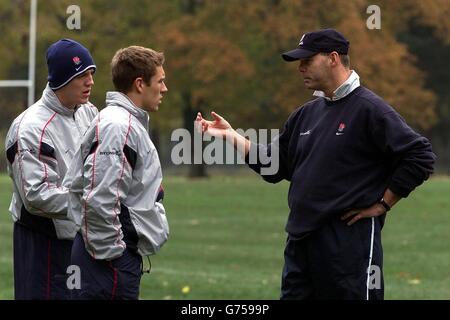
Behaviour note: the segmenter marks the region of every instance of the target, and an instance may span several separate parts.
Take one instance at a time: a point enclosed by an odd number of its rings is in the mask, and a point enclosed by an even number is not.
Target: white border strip
[[[95,71],[96,67],[95,65],[90,65],[80,71],[76,73],[62,84],[60,86],[52,88],[53,87],[49,87],[53,90],[56,90],[61,88],[67,84],[76,77],[81,74],[87,71],[88,69],[93,68]]]

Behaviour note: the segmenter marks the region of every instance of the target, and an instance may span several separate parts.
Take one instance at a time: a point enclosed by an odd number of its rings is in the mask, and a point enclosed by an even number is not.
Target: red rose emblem
[[[81,62],[81,61],[79,57],[77,56],[73,57],[72,59],[76,66],[77,65]]]

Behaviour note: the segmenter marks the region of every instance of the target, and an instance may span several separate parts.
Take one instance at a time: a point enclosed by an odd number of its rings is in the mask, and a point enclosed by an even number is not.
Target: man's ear
[[[143,88],[144,84],[144,79],[143,81],[142,77],[138,77],[134,80],[133,85],[133,86],[136,91],[136,92],[141,93],[142,93]]]
[[[341,63],[339,55],[337,52],[334,51],[329,54],[329,57],[331,61],[331,65],[334,66],[335,66]]]

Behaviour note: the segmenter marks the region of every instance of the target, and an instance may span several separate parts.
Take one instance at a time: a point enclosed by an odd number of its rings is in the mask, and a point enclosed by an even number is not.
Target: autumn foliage
[[[428,130],[438,124],[438,98],[435,92],[426,87],[427,73],[419,67],[421,63],[405,42],[399,41],[399,34],[407,32],[411,21],[433,28],[433,36],[445,45],[450,43],[449,0],[421,1],[379,1],[382,23],[380,30],[370,30],[366,27],[368,0],[329,0],[319,1],[301,0],[217,1],[211,0],[133,1],[79,0],[82,29],[71,31],[66,28],[67,8],[74,1],[64,0],[39,1],[38,14],[36,97],[40,95],[46,81],[45,51],[49,44],[64,36],[74,38],[90,48],[97,65],[92,101],[101,109],[104,104],[105,91],[112,89],[109,67],[110,59],[118,48],[134,44],[146,46],[165,52],[166,58],[165,69],[169,91],[158,116],[152,121],[153,127],[167,133],[175,128],[186,125],[186,119],[198,110],[214,110],[223,114],[238,128],[280,128],[291,112],[312,97],[311,92],[304,89],[295,63],[284,63],[279,54],[295,47],[304,32],[331,26],[341,31],[350,41],[351,68],[359,73],[363,85],[376,92],[401,113],[412,126],[419,130]],[[28,1],[0,0],[2,18],[0,22],[2,33],[0,56],[0,78],[26,78],[28,51]],[[0,88],[0,100],[7,116],[2,119],[2,127],[6,128],[14,115],[24,108],[24,98]]]

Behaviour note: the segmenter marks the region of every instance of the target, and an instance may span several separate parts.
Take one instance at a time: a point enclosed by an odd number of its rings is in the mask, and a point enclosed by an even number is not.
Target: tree
[[[235,101],[236,88],[252,74],[251,64],[241,49],[234,43],[226,38],[223,34],[209,30],[205,26],[211,17],[207,8],[201,8],[202,1],[182,1],[180,7],[183,16],[165,25],[163,33],[157,35],[158,43],[162,44],[167,57],[166,70],[170,78],[169,83],[172,88],[172,97],[178,100],[181,108],[182,126],[188,129],[193,138],[193,122],[196,116],[197,112],[214,108],[223,109]],[[190,176],[197,177],[206,176],[205,167],[201,165],[191,165]]]

